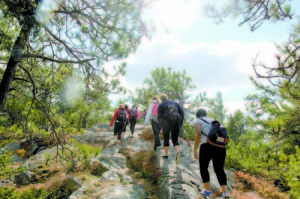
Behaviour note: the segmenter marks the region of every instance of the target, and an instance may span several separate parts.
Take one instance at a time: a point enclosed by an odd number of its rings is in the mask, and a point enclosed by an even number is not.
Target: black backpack
[[[116,120],[118,120],[120,122],[126,122],[126,111],[123,109],[119,109],[118,114]]]
[[[137,108],[132,108],[131,112],[132,112],[131,118],[137,118]]]
[[[167,108],[168,112],[169,119],[172,120],[176,120],[178,119],[180,115],[179,115],[177,107],[173,104],[168,104]]]
[[[229,142],[229,138],[228,133],[225,127],[221,127],[220,123],[219,122],[215,120],[210,123],[200,118],[198,119],[200,119],[206,123],[210,125],[211,125],[210,130],[207,136],[204,132],[202,132],[207,138],[208,143],[215,146],[224,148],[228,143]]]

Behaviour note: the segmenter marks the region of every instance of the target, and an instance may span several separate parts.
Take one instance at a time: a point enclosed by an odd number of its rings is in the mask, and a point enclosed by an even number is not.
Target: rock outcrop
[[[111,129],[108,124],[102,124],[87,130],[84,134],[75,135],[74,137],[77,142],[104,147],[100,155],[91,158],[90,164],[92,169],[93,178],[83,181],[78,179],[74,173],[67,178],[76,184],[76,189],[74,188],[74,192],[69,194],[69,199],[90,198],[100,198],[111,199],[115,198],[130,199],[143,199],[150,198],[149,194],[144,185],[144,174],[139,171],[130,171],[128,163],[130,158],[134,157],[134,155],[141,151],[153,151],[153,141],[144,141],[140,139],[141,131],[145,127],[141,125],[136,125],[136,130],[133,137],[129,137],[131,133],[127,132],[121,144],[117,145]],[[193,158],[193,144],[189,144],[180,137],[179,142],[181,146],[181,164],[175,165],[175,152],[170,141],[169,160],[162,159],[163,152],[162,148],[155,153],[157,157],[157,166],[162,174],[155,194],[157,198],[162,199],[181,198],[192,199],[199,198],[199,192],[204,188],[200,174],[198,161]],[[32,150],[36,152],[31,158],[25,161],[23,164],[28,170],[15,176],[14,183],[20,186],[29,184],[36,175],[32,172],[41,164],[45,164],[46,156],[53,157],[56,155],[57,147],[49,148],[43,148],[39,152],[37,146]],[[209,166],[209,170],[211,182],[211,187],[213,191],[219,191],[220,187],[211,163]],[[228,181],[228,187],[231,192],[234,188],[235,184],[234,178],[234,174],[231,170],[226,170]],[[7,150],[16,150],[21,148],[20,143],[13,143],[0,150],[3,154]]]

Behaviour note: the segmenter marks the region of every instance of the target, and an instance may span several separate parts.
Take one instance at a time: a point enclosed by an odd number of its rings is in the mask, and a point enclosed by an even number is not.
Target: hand
[[[110,128],[112,128],[112,125],[110,125]]]
[[[196,149],[194,149],[194,157],[197,161],[199,159],[198,154],[198,150]]]
[[[163,133],[163,130],[161,128],[160,133]]]

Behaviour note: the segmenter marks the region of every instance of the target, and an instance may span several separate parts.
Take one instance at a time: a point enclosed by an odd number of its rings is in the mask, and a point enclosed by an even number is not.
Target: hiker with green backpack
[[[146,115],[144,123],[144,126],[146,126],[151,119],[152,132],[153,130],[154,138],[154,142],[155,140],[154,147],[154,151],[156,151],[159,146],[160,148],[161,144],[159,135],[161,128],[161,127],[158,120],[157,113],[158,108],[159,104],[159,101],[155,95],[152,99],[152,100],[150,103],[149,108]]]
[[[135,127],[137,120],[141,118],[142,115],[138,109],[137,105],[136,104],[135,102],[132,107],[132,108],[129,109],[129,116],[130,130],[132,134],[131,136],[133,137],[133,135]]]
[[[196,118],[194,122],[195,132],[195,136],[194,155],[195,159],[199,160],[200,174],[204,184],[205,189],[200,193],[201,195],[211,197],[212,193],[210,186],[210,178],[208,170],[209,163],[212,159],[213,167],[215,172],[223,193],[223,199],[229,199],[229,193],[227,190],[227,177],[224,168],[225,161],[226,155],[226,146],[229,140],[228,133],[225,127],[222,126],[218,121],[208,118],[205,109],[199,109],[196,113]],[[199,152],[198,151],[199,142],[201,142]]]
[[[161,102],[158,107],[158,119],[159,123],[162,128],[164,139],[164,156],[161,157],[164,159],[168,159],[169,147],[169,141],[170,131],[171,133],[172,141],[176,154],[176,164],[180,164],[181,160],[180,149],[180,145],[178,141],[179,132],[184,120],[184,113],[182,109],[179,104],[173,101],[168,100],[167,95],[163,93],[160,97]]]

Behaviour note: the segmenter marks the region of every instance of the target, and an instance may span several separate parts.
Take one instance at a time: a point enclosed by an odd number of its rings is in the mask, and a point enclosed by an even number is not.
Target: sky
[[[135,53],[131,54],[127,59],[123,60],[127,62],[126,76],[121,77],[121,84],[129,90],[133,90],[142,86],[144,78],[150,78],[150,71],[162,66],[166,67],[170,67],[175,71],[181,71],[186,70],[196,88],[193,92],[194,96],[205,91],[209,97],[215,97],[217,91],[221,91],[225,107],[230,114],[239,109],[245,112],[244,102],[244,98],[250,94],[258,93],[248,77],[252,76],[256,76],[252,67],[253,60],[257,56],[257,60],[271,66],[276,63],[275,56],[277,52],[275,44],[282,44],[288,40],[292,27],[297,21],[296,19],[276,23],[270,22],[265,22],[260,28],[251,33],[248,23],[242,26],[238,26],[241,18],[227,17],[223,23],[216,24],[214,19],[209,18],[205,16],[204,9],[205,5],[210,2],[214,2],[216,6],[220,6],[219,1],[205,0],[157,0],[151,7],[144,11],[143,18],[147,23],[151,19],[155,26],[156,30],[151,39],[143,38],[141,43]],[[122,95],[110,94],[109,97],[115,107]],[[292,10],[300,6],[300,2],[295,3],[295,0],[292,4]],[[118,62],[111,62],[104,65],[107,69]]]

